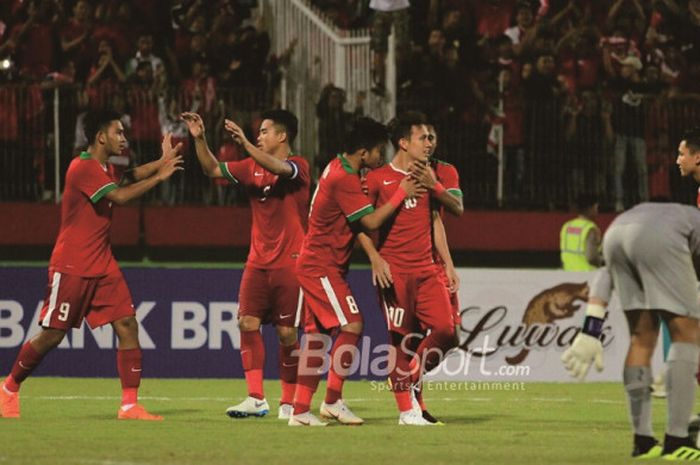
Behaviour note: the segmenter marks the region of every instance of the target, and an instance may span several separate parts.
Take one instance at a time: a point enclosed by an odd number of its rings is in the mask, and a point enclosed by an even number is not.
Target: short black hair
[[[88,141],[88,145],[94,144],[98,132],[103,130],[116,120],[120,120],[122,115],[116,111],[110,108],[105,109],[95,110],[87,113],[84,118],[84,132]]]
[[[280,126],[287,135],[288,144],[291,146],[295,139],[298,132],[298,120],[296,116],[289,111],[281,109],[274,109],[263,112],[261,116],[262,120],[270,119],[276,126]]]
[[[695,127],[685,131],[682,140],[684,140],[690,152],[692,153],[700,151],[700,127]]]
[[[576,202],[576,206],[579,212],[583,212],[588,209],[599,203],[599,201],[596,195],[589,193],[583,193],[578,196]]]
[[[362,149],[371,150],[381,144],[385,144],[388,139],[388,132],[386,127],[382,124],[369,117],[361,117],[356,120],[346,138],[345,149],[346,153],[351,154]]]
[[[412,128],[414,126],[418,126],[427,124],[427,119],[423,113],[416,111],[407,111],[392,120],[387,124],[392,144],[395,150],[399,151],[399,140],[403,138],[410,139]]]

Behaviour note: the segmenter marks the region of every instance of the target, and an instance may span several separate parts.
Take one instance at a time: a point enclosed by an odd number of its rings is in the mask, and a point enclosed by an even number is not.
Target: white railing
[[[392,117],[395,106],[395,83],[390,79],[394,74],[394,57],[392,52],[387,58],[387,97],[378,97],[371,92],[371,66],[370,35],[369,30],[341,30],[306,0],[264,0],[263,11],[272,41],[272,52],[279,56],[287,50],[293,42],[297,42],[285,71],[280,92],[281,104],[299,117],[299,133],[296,146],[303,154],[312,156],[318,154],[316,106],[323,88],[329,83],[347,91],[346,110],[353,111],[358,93],[366,95],[365,114],[383,122]]]

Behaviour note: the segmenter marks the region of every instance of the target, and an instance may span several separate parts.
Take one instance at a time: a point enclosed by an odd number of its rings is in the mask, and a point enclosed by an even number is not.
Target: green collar
[[[90,159],[92,158],[89,152],[85,151],[84,151],[79,154],[81,160],[85,160]]]
[[[338,158],[339,158],[343,167],[347,173],[353,174],[357,174],[359,172],[355,170],[354,170],[351,165],[350,163],[343,154],[338,154]]]

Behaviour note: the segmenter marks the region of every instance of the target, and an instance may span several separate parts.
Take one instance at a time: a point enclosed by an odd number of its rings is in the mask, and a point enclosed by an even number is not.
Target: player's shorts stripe
[[[292,169],[292,176],[289,178],[293,180],[294,179],[298,176],[299,172],[299,170],[295,162],[294,162],[290,160],[286,160],[286,162]]]
[[[109,182],[103,186],[98,189],[90,198],[92,203],[96,203],[104,197],[108,193],[116,189],[117,189],[117,185],[113,182]]]
[[[226,163],[220,161],[219,166],[221,171],[224,177],[230,181],[234,183],[238,184],[239,182],[231,173],[228,168]]]
[[[367,205],[346,216],[349,222],[353,222],[368,214],[372,213],[374,211],[374,207],[371,205]]]
[[[340,304],[329,280],[328,277],[321,277],[320,279],[329,301],[339,322],[341,326],[347,325],[348,322],[343,312]]]
[[[300,286],[299,289],[298,300],[295,318],[294,327],[299,327],[301,321],[301,317],[303,305],[304,298],[303,295],[303,290]]]
[[[52,314],[56,307],[56,303],[59,289],[60,285],[61,274],[58,272],[54,272],[51,287],[51,291],[50,295],[49,300],[48,310],[41,324],[42,326],[47,327],[49,326]]]
[[[463,197],[463,191],[462,193],[461,189],[453,188],[449,188],[451,189],[447,189],[448,192],[458,197]]]

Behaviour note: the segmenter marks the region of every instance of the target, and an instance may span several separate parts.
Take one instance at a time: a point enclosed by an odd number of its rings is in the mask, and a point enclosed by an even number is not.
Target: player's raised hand
[[[375,257],[371,260],[372,274],[372,281],[374,286],[378,286],[382,289],[390,288],[393,284],[393,279],[389,264],[377,253]]]
[[[413,177],[407,176],[401,182],[399,186],[402,189],[406,192],[406,197],[411,198],[419,198],[427,192],[426,188],[417,182]]]
[[[242,128],[233,121],[226,118],[224,122],[224,127],[226,131],[230,133],[235,142],[239,144],[244,145],[249,142]]]
[[[581,332],[577,336],[571,346],[562,354],[561,359],[565,367],[571,376],[576,378],[580,381],[583,381],[588,373],[592,363],[595,363],[596,368],[599,372],[603,370],[603,349],[601,341],[597,338],[585,333]]]
[[[171,177],[173,173],[184,169],[182,156],[179,155],[172,158],[166,160],[157,171],[156,175],[161,182],[165,181]]]
[[[185,122],[191,135],[196,139],[203,139],[205,134],[205,126],[203,121],[200,115],[196,113],[192,112],[185,112],[181,114],[181,117]]]
[[[183,146],[182,142],[178,143],[174,148],[172,145],[172,133],[167,133],[163,138],[161,146],[162,152],[161,159],[164,160],[172,159],[178,155]]]
[[[432,189],[437,183],[437,179],[433,170],[427,163],[418,162],[412,163],[409,167],[409,171],[412,177],[427,189]]]

